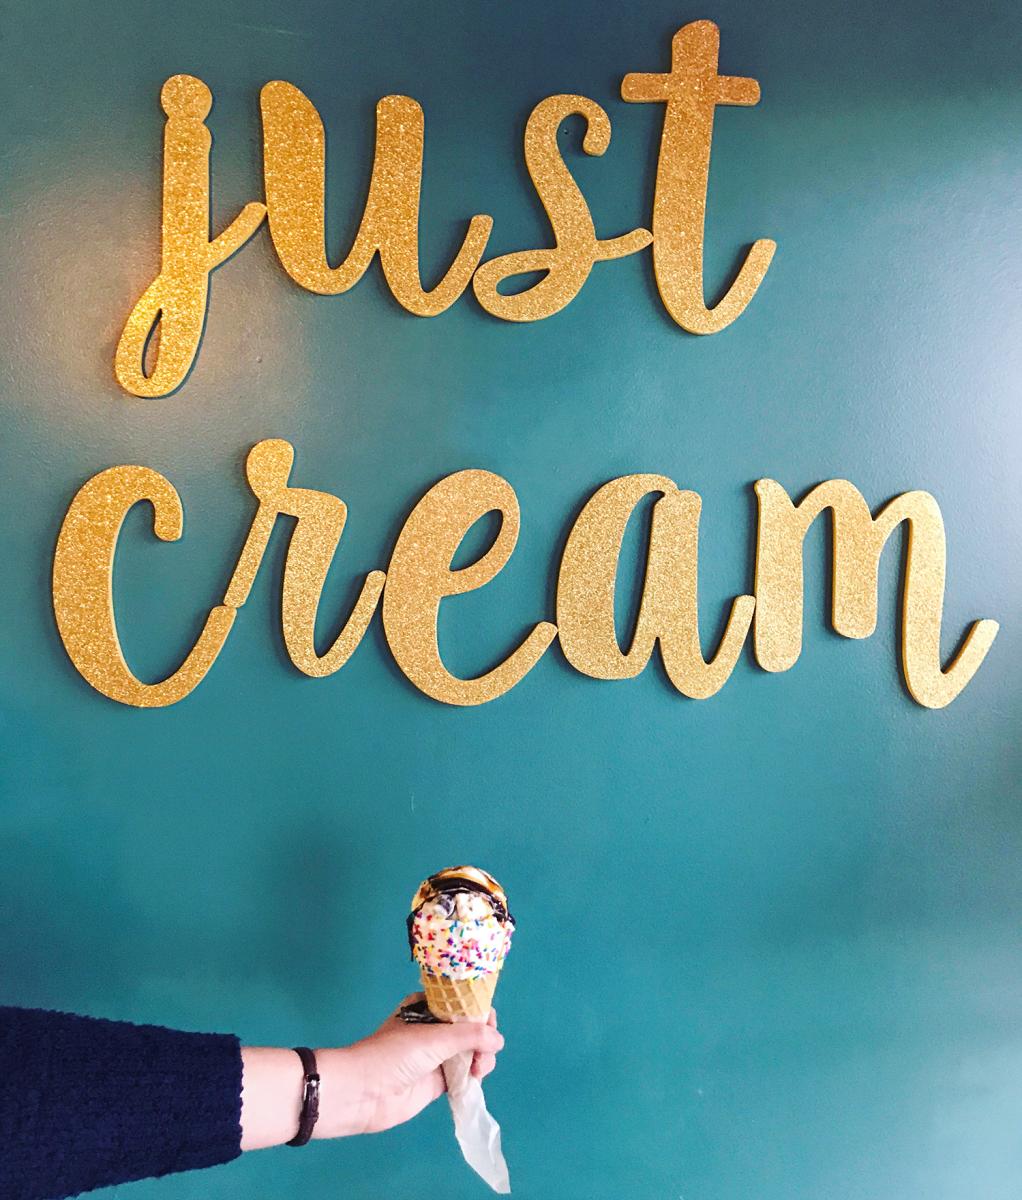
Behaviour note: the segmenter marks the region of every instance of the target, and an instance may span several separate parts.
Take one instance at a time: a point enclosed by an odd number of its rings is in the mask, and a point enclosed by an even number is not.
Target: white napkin
[[[502,1153],[500,1128],[487,1109],[480,1080],[471,1074],[472,1052],[464,1052],[442,1064],[456,1136],[466,1162],[499,1194],[509,1194],[511,1190],[507,1165]]]

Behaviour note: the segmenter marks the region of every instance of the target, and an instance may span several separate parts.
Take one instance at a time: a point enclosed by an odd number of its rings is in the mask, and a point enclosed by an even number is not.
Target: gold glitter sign
[[[284,440],[266,440],[251,449],[245,470],[257,507],[222,603],[210,609],[200,636],[180,667],[162,682],[146,683],[135,677],[120,651],[111,580],[119,533],[128,510],[143,499],[152,505],[154,534],[168,542],[182,535],[183,511],[177,492],[167,478],[144,466],[118,466],[101,472],[84,485],[71,503],[58,538],[53,568],[53,599],[59,634],[76,669],[99,692],[126,705],[157,707],[173,704],[194,690],[215,662],[250,591],[278,516],[293,518],[283,577],[282,634],[292,663],[307,676],[327,676],[340,669],[360,642],[378,606],[388,646],[400,670],[421,692],[441,702],[476,706],[501,696],[519,683],[557,638],[570,665],[597,679],[626,679],[641,672],[658,646],[669,679],[680,694],[703,700],[717,693],[729,679],[750,632],[756,661],[768,672],[786,671],[802,651],[803,543],[810,524],[828,508],[833,515],[833,629],[847,638],[867,638],[876,628],[879,556],[898,525],[908,526],[908,549],[904,568],[901,655],[905,684],[918,703],[935,709],[949,704],[973,678],[997,634],[997,622],[975,621],[948,666],[941,665],[940,642],[946,563],[945,531],[934,497],[918,490],[895,497],[874,516],[859,491],[847,481],[832,480],[815,487],[797,504],[771,479],[757,482],[758,522],[754,595],[735,597],[721,641],[707,658],[698,629],[698,542],[701,499],[664,476],[638,473],[603,485],[584,506],[570,533],[559,566],[555,623],[539,620],[509,657],[483,676],[465,679],[451,673],[441,658],[436,625],[442,599],[483,587],[505,567],[517,543],[521,518],[516,494],[506,479],[481,469],[461,470],[439,481],[417,503],[397,537],[386,572],[370,571],[341,633],[323,655],[315,647],[314,633],[320,595],[345,526],[347,506],[335,495],[290,484],[295,450]],[[628,649],[621,648],[615,631],[614,599],[622,537],[637,504],[655,495],[640,608]],[[500,530],[489,549],[468,566],[452,568],[454,554],[473,523],[492,511],[500,515]]]
[[[556,137],[562,120],[575,114],[585,119],[584,153],[602,156],[612,138],[609,116],[596,102],[582,95],[558,94],[539,102],[528,119],[523,146],[527,169],[550,221],[555,246],[514,252],[482,262],[493,223],[489,215],[472,215],[454,260],[435,288],[423,290],[419,264],[419,219],[424,147],[424,113],[414,98],[397,95],[382,97],[376,108],[376,141],[370,184],[358,232],[344,262],[332,267],[326,258],[326,133],[318,110],[296,86],[282,81],[267,82],[260,95],[263,136],[264,200],[247,204],[221,234],[210,237],[210,133],[204,123],[214,99],[205,82],[182,74],[165,82],[160,99],[165,115],[161,268],[130,313],[116,348],[115,374],[123,389],[139,397],[166,397],[183,383],[196,360],[207,315],[210,273],[248,242],[267,218],[272,245],[284,270],[301,288],[328,296],[348,291],[363,277],[377,255],[388,287],[401,307],[422,318],[438,315],[455,303],[471,283],[478,303],[496,318],[526,323],[556,314],[576,297],[597,262],[629,256],[652,244],[656,282],[665,307],[678,326],[697,335],[717,333],[741,316],[764,278],[777,246],[765,238],[753,243],[728,291],[712,310],[704,300],[703,249],[708,175],[715,109],[720,105],[754,106],[760,98],[756,79],[718,75],[719,29],[709,20],[685,25],[673,38],[671,70],[664,74],[628,74],[621,84],[625,101],[664,104],[664,116],[650,230],[639,228],[617,237],[599,238],[588,206],[563,159]],[[507,278],[539,271],[541,279],[514,295],[497,290]]]
[[[166,477],[143,465],[104,469],[82,486],[65,515],[53,561],[53,602],[60,637],[76,669],[97,691],[125,705],[170,706],[191,693],[210,671],[248,598],[279,516],[291,521],[283,576],[282,635],[291,663],[304,674],[323,678],[341,669],[362,640],[378,609],[389,650],[402,673],[423,694],[451,705],[480,705],[518,685],[556,640],[572,668],[596,679],[626,679],[641,673],[657,650],[672,687],[687,697],[706,700],[726,685],[746,644],[765,672],[786,672],[801,654],[804,598],[803,543],[812,524],[829,510],[833,533],[832,626],[844,638],[868,638],[877,623],[879,558],[894,530],[906,525],[900,641],[904,682],[915,701],[932,709],[948,705],[973,678],[998,633],[995,620],[975,620],[946,666],[940,648],[946,565],[945,527],[935,499],[923,490],[899,494],[875,514],[850,482],[829,479],[795,502],[776,481],[759,479],[754,594],[736,596],[716,646],[703,648],[698,619],[699,495],[658,474],[632,474],[606,482],[585,504],[571,529],[560,560],[553,621],[539,619],[505,660],[480,677],[460,678],[443,662],[436,634],[443,599],[482,588],[508,564],[521,529],[518,498],[508,481],[483,469],[461,470],[434,484],[414,507],[397,537],[386,570],[370,570],[340,632],[329,647],[317,647],[315,631],[322,590],[344,532],[348,507],[334,494],[292,484],[294,449],[284,440],[266,440],[251,448],[245,468],[255,510],[227,585],[182,664],[163,681],[145,682],[134,675],[121,650],[111,584],[124,516],[139,501],[152,505],[154,535],[169,542],[182,536],[184,513],[178,493]],[[493,220],[472,215],[449,267],[434,288],[424,290],[419,270],[419,224],[424,147],[424,111],[408,96],[387,95],[377,103],[375,156],[361,223],[347,256],[335,266],[326,259],[326,132],[316,107],[294,84],[275,80],[262,88],[264,200],[247,204],[218,236],[210,230],[210,90],[187,74],[168,79],[160,95],[165,115],[161,269],[129,315],[116,351],[115,375],[128,392],[141,397],[165,397],[182,384],[196,359],[207,314],[210,273],[248,242],[266,219],[275,253],[288,276],[308,291],[333,296],[354,287],[376,259],[397,303],[419,317],[437,316],[471,287],[481,308],[504,321],[530,322],[556,314],[579,293],[595,264],[651,248],[659,295],[675,323],[692,333],[715,334],[743,314],[770,266],[776,246],[766,238],[754,241],[724,297],[712,309],[705,304],[703,251],[710,152],[716,106],[757,104],[757,81],[718,74],[719,30],[700,20],[675,33],[669,72],[625,75],[621,90],[625,101],[665,106],[650,226],[603,238],[557,144],[559,126],[570,115],[585,119],[584,152],[602,156],[611,142],[611,120],[595,101],[575,93],[550,96],[534,107],[525,129],[524,162],[550,222],[553,244],[483,260]],[[626,648],[615,629],[615,596],[624,531],[637,507],[654,496],[640,606]],[[451,566],[468,529],[490,512],[501,520],[494,544],[467,566]],[[499,290],[506,279],[536,272],[540,278],[515,295]]]

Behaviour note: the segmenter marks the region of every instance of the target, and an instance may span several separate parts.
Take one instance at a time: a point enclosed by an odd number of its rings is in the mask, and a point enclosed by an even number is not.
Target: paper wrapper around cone
[[[421,972],[422,983],[428,1008],[436,1019],[450,1023],[470,1021],[485,1022],[491,1010],[493,997],[500,970],[475,978],[457,979],[441,976],[425,971]]]

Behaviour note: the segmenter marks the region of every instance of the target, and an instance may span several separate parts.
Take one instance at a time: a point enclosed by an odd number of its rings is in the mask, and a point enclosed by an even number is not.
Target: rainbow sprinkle
[[[513,925],[494,916],[465,921],[456,919],[444,920],[436,918],[431,914],[416,914],[412,923],[413,956],[421,967],[433,974],[455,979],[477,978],[499,970],[510,947]]]

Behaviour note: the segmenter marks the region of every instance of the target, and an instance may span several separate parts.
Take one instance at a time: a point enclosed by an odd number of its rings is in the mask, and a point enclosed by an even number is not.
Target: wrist
[[[315,1051],[320,1079],[320,1103],[319,1118],[312,1134],[313,1140],[349,1136],[363,1132],[366,1125],[366,1118],[361,1073],[351,1047],[322,1048]]]
[[[293,1050],[273,1047],[244,1047],[242,1051],[241,1146],[242,1151],[280,1145],[294,1137],[298,1127],[304,1088],[304,1073],[301,1062]]]

